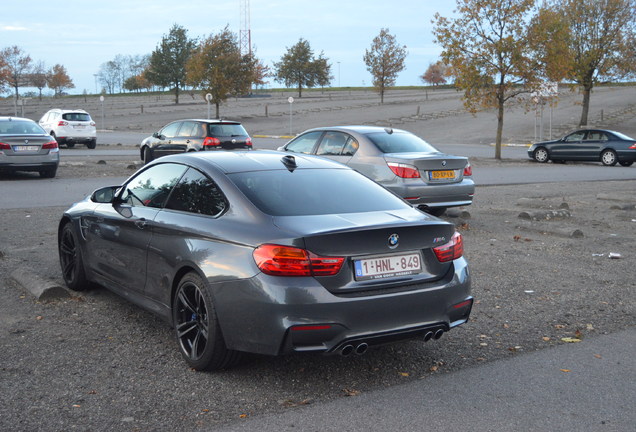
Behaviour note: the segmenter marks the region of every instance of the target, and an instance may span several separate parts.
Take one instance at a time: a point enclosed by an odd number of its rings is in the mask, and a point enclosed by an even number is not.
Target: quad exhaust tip
[[[363,342],[355,346],[351,344],[346,345],[340,350],[340,354],[344,357],[350,356],[352,354],[362,355],[366,352],[368,348],[368,344]]]

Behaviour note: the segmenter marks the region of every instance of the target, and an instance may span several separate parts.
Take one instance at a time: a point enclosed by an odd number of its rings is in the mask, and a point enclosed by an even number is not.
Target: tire
[[[57,168],[57,167],[53,168],[49,168],[41,170],[39,172],[40,177],[45,178],[53,178],[56,176]]]
[[[83,264],[83,260],[77,234],[73,228],[72,224],[68,222],[63,227],[60,233],[58,241],[58,250],[62,274],[66,284],[69,288],[75,291],[82,291],[86,289],[88,285]]]
[[[86,145],[88,149],[95,149],[96,147],[96,140],[95,138],[91,140],[86,144]]]
[[[239,352],[227,349],[219,325],[211,294],[206,282],[197,273],[189,272],[180,281],[176,291],[173,303],[173,322],[177,341],[181,354],[190,367],[199,371],[205,370],[209,371],[229,368],[239,360]]]
[[[608,166],[615,166],[618,161],[616,153],[613,150],[609,149],[608,150],[604,150],[601,154],[600,158],[603,165]]]
[[[144,164],[147,164],[153,161],[154,159],[153,153],[151,149],[150,148],[146,146],[143,151],[143,158]]]
[[[542,147],[538,147],[533,153],[533,159],[537,162],[541,163],[545,163],[549,161],[549,154],[546,148]]]
[[[633,163],[633,161],[619,161],[619,164],[624,167],[630,167]]]

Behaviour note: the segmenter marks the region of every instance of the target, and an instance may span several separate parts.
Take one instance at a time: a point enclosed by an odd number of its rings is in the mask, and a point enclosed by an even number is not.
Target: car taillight
[[[91,121],[90,124],[90,126],[95,127],[96,125],[97,124],[93,121]]]
[[[55,141],[50,141],[52,142],[48,142],[42,145],[42,149],[53,149],[58,148],[58,143]]]
[[[464,167],[463,174],[464,177],[468,176],[472,176],[472,167],[469,162],[468,162],[466,166]]]
[[[6,143],[0,142],[0,150],[11,150],[11,146],[10,145]]]
[[[206,147],[218,146],[221,144],[219,139],[218,138],[210,137],[206,137],[203,142],[203,146]]]
[[[342,266],[344,259],[343,257],[320,257],[304,249],[286,246],[271,244],[265,244],[256,248],[253,253],[254,260],[261,271],[266,274],[276,276],[328,276],[337,274]]]
[[[62,120],[58,122],[58,126],[67,126],[68,124],[68,122]]]
[[[439,262],[448,262],[460,258],[463,254],[463,240],[461,235],[459,232],[455,232],[450,241],[443,245],[433,248],[433,250]]]
[[[249,136],[246,140],[246,145],[248,146],[252,146],[252,141],[250,137]]]
[[[629,148],[629,149],[633,149],[636,150],[636,143],[632,144]]]
[[[388,165],[392,172],[399,177],[404,178],[419,178],[420,176],[419,170],[414,166],[406,164],[387,162]]]

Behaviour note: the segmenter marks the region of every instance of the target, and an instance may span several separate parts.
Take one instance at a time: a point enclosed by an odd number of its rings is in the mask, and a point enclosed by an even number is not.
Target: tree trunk
[[[585,85],[583,91],[583,96],[582,109],[581,118],[578,126],[587,126],[588,120],[589,109],[591,92],[592,87],[589,85]]]
[[[215,102],[215,117],[216,119],[220,119],[220,104],[219,102]]]
[[[499,100],[498,104],[497,123],[496,143],[495,148],[495,159],[500,160],[501,158],[502,136],[504,120],[504,101]]]
[[[175,87],[175,104],[179,105],[179,84],[177,83]]]
[[[298,89],[298,97],[301,98],[302,96],[302,86],[299,82]]]
[[[381,87],[380,88],[381,104],[385,103],[384,102],[384,88],[383,86]]]

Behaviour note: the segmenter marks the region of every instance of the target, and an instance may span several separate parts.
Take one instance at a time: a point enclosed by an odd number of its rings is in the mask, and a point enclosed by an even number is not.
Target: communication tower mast
[[[240,4],[241,23],[241,27],[239,35],[239,46],[241,55],[250,55],[251,57],[252,51],[251,37],[250,22],[250,0],[239,0]]]

